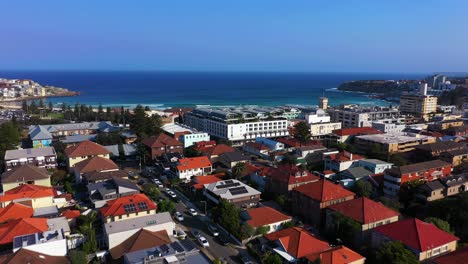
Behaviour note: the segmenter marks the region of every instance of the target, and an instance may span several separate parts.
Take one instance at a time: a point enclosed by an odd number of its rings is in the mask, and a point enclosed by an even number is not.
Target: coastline
[[[32,96],[20,97],[9,100],[5,100],[5,99],[0,100],[0,103],[17,102],[27,101],[31,101],[50,98],[67,97],[71,97],[78,96],[82,93],[78,92],[69,91],[67,92],[60,93],[58,94],[54,94],[42,96]]]

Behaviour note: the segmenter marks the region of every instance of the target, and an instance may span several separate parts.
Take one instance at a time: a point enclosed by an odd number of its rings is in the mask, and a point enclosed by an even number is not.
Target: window
[[[119,215],[119,219],[122,219],[122,215]]]

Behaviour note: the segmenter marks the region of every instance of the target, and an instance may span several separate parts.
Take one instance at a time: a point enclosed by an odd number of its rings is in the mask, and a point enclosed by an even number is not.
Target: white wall
[[[66,256],[67,254],[67,244],[66,239],[60,239],[62,240],[57,240],[44,243],[37,244],[24,247],[23,248],[40,253],[49,255],[54,256]]]

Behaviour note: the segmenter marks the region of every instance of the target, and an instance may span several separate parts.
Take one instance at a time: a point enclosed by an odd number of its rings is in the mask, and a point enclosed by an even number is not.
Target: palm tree
[[[239,180],[243,175],[246,169],[246,164],[244,162],[240,162],[238,163],[232,167],[231,172],[232,170],[231,174],[232,178]]]

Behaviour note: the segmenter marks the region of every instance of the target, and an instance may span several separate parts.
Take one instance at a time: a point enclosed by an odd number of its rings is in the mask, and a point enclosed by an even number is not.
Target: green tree
[[[87,215],[82,215],[78,218],[77,223],[78,229],[80,233],[84,235],[86,239],[84,243],[83,244],[83,251],[87,254],[95,253],[98,249],[97,245],[96,232],[94,227],[93,226],[97,219],[97,215],[96,211],[92,211]]]
[[[368,181],[362,180],[358,180],[352,185],[351,190],[352,191],[358,195],[362,197],[370,197],[372,194],[373,190],[372,186]]]
[[[373,144],[371,147],[370,153],[367,153],[369,157],[370,157],[382,160],[386,160],[388,159],[388,155],[387,153],[380,144]]]
[[[261,226],[257,228],[256,227],[255,234],[258,235],[263,235],[267,234],[270,230],[270,226],[266,225],[268,226]]]
[[[287,222],[282,224],[282,229],[285,229],[290,228],[295,226],[294,222],[293,221],[289,221]]]
[[[192,147],[189,147],[184,149],[184,156],[188,158],[193,157],[197,157],[201,156],[201,152],[196,149]]]
[[[280,195],[276,197],[275,202],[283,209],[285,208],[287,201],[287,199],[285,195]]]
[[[310,133],[310,128],[305,121],[301,121],[294,126],[294,129],[293,136],[303,144],[305,144],[309,141],[311,136]]]
[[[65,181],[67,178],[67,172],[63,170],[55,170],[51,177],[51,184],[53,185],[57,185],[57,184],[65,182]]]
[[[378,199],[379,201],[387,207],[388,207],[396,211],[399,211],[401,206],[399,202],[397,200],[382,196],[381,195]]]
[[[329,235],[334,239],[341,239],[344,243],[348,245],[352,245],[355,243],[356,235],[358,235],[361,230],[361,225],[354,220],[342,214],[337,212],[332,212],[331,216],[333,220],[333,227],[329,230]]]
[[[53,110],[53,104],[50,100],[48,103],[48,110],[51,111]]]
[[[234,235],[238,234],[241,222],[239,216],[239,211],[234,204],[230,203],[226,199],[221,199],[218,205],[214,208],[213,213],[213,217],[214,221],[218,223],[226,229],[230,233]]]
[[[382,245],[375,253],[375,263],[384,264],[418,264],[419,262],[416,257],[412,252],[405,248],[401,242],[397,241],[391,241]]]
[[[161,193],[159,189],[156,184],[152,183],[145,183],[143,187],[143,191],[149,198],[153,200],[153,201],[158,199],[161,195]]]
[[[280,162],[283,164],[292,165],[296,165],[297,161],[297,158],[293,155],[289,153],[286,153],[283,157],[282,161]]]
[[[175,209],[175,204],[171,201],[167,199],[165,199],[163,200],[157,204],[158,208],[158,212],[167,212],[172,213]]]
[[[282,264],[283,262],[281,257],[276,254],[272,253],[270,253],[264,260],[262,263],[269,264]]]
[[[434,224],[435,226],[444,231],[448,233],[453,233],[453,231],[451,229],[450,224],[446,221],[443,220],[439,218],[433,217],[429,217],[424,219],[425,222]]]
[[[246,164],[243,162],[239,162],[233,166],[231,170],[231,174],[232,178],[240,180],[243,176],[245,171],[246,171]]]
[[[249,224],[243,223],[245,224],[241,224],[240,229],[238,236],[238,237],[242,239],[246,239],[249,238],[255,234],[255,229],[251,226]]]
[[[79,264],[88,263],[88,261],[86,253],[84,251],[76,250],[72,250],[69,252],[69,256],[71,263],[72,264]]]
[[[396,166],[404,166],[409,164],[408,160],[405,159],[399,155],[395,154],[394,154],[390,156],[390,158],[389,162],[393,163]]]

